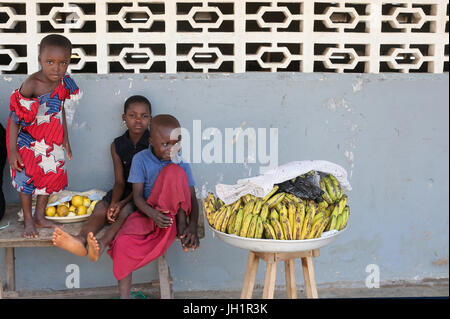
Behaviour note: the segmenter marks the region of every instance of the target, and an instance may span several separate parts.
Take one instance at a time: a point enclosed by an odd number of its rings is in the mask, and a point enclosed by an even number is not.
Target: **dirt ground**
[[[430,280],[418,283],[411,283],[401,282],[383,285],[378,288],[341,288],[332,287],[322,288],[318,287],[318,294],[319,298],[405,298],[449,297],[449,279],[442,279],[440,280]],[[174,299],[239,299],[241,291],[175,291],[173,294]],[[156,288],[150,290],[144,291],[135,298],[143,298],[143,295],[148,299],[159,299],[159,292]],[[287,298],[285,290],[277,289],[274,295],[274,299],[283,299]],[[262,287],[256,287],[253,294],[253,298],[257,299],[262,298]],[[99,299],[106,298],[118,298],[114,295],[97,295],[95,296],[89,296],[89,298]],[[300,286],[297,292],[300,299],[306,298],[304,288]]]
[[[449,279],[429,279],[417,283],[403,282],[394,282],[382,285],[378,288],[356,288],[334,287],[318,287],[318,297],[323,299],[360,298],[423,298],[444,297],[449,298]],[[44,290],[36,291],[23,291],[16,295],[4,295],[3,297],[7,299],[62,299],[118,299],[119,296],[117,287],[99,287],[77,291],[48,291]],[[173,299],[240,299],[241,291],[210,290],[206,291],[173,291]],[[159,286],[150,284],[134,284],[132,290],[133,299],[160,299]],[[275,290],[274,299],[287,299],[286,292],[283,287]],[[256,286],[253,293],[252,299],[262,299],[263,287]],[[297,292],[299,299],[305,299],[306,297],[303,286],[299,285]]]
[[[318,294],[319,298],[377,298],[381,297],[385,298],[406,297],[449,297],[449,280],[438,280],[428,283],[413,284],[407,283],[401,283],[383,286],[379,288],[322,288],[318,287]],[[174,292],[174,298],[179,299],[234,299],[240,298],[240,291],[192,291],[190,292]],[[286,292],[282,290],[276,290],[273,297],[282,299],[286,298]],[[262,298],[262,289],[254,289],[253,298]],[[304,290],[300,288],[298,291],[298,298],[306,298]]]

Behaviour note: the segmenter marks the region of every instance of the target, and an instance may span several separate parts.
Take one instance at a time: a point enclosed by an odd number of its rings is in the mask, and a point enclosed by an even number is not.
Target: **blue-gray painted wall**
[[[113,175],[109,147],[112,140],[123,132],[121,116],[125,99],[132,94],[143,94],[152,101],[154,113],[170,113],[176,116],[184,127],[192,132],[194,120],[201,120],[202,129],[215,126],[223,133],[226,128],[270,128],[278,128],[278,163],[283,164],[294,160],[323,159],[339,164],[347,170],[353,190],[348,193],[351,213],[347,231],[334,243],[322,249],[320,257],[314,259],[317,285],[365,286],[367,264],[379,265],[381,283],[399,280],[413,281],[428,278],[448,278],[449,274],[449,196],[449,105],[449,74],[303,74],[299,73],[208,75],[188,74],[166,75],[73,75],[82,90],[82,98],[68,107],[75,111],[69,131],[74,160],[68,162],[69,186],[72,190],[102,189],[107,191],[113,184]],[[223,243],[206,228],[206,235],[197,251],[185,254],[176,241],[167,252],[175,290],[240,290],[244,276],[248,252]],[[110,257],[105,253],[96,264],[55,248],[16,248],[17,289],[43,288],[64,289],[67,275],[65,269],[68,264],[79,264],[81,275],[81,287],[116,285]],[[199,198],[215,188],[216,183],[234,184],[238,179],[259,174],[260,163],[215,164],[191,163]],[[9,94],[24,80],[25,76],[1,75],[0,80],[0,121],[5,127],[8,114]],[[157,266],[152,263],[134,274],[134,283],[157,279]],[[9,171],[5,168],[3,189],[9,202],[18,202],[18,196],[10,184]],[[277,285],[284,286],[284,265],[278,264]],[[264,285],[264,268],[260,264],[256,284]],[[301,266],[296,262],[297,283],[303,285]],[[0,265],[4,260],[3,249],[0,253]]]

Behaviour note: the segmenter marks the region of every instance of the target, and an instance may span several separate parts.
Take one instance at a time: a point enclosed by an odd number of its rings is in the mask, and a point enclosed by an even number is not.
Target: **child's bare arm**
[[[195,227],[195,234],[197,230],[197,229],[199,213],[199,208],[197,199],[195,189],[192,185],[190,188],[191,198],[191,207],[190,220],[189,225],[192,225],[192,227]]]
[[[173,221],[172,217],[151,207],[151,206],[147,204],[146,200],[144,198],[144,183],[133,183],[133,196],[134,202],[138,209],[143,213],[154,220],[157,225],[161,228],[166,228],[172,225]]]
[[[116,151],[114,141],[111,145],[111,154],[113,162],[114,174],[115,180],[112,192],[112,197],[111,204],[119,202],[123,195],[123,194],[125,187],[126,182],[124,178],[122,161]],[[120,206],[124,206],[125,203]]]
[[[20,124],[16,123],[13,118],[13,114],[11,114],[10,124],[9,129],[9,148],[10,152],[9,161],[10,167],[14,170],[21,172],[24,165],[20,155],[17,150],[17,141],[20,128]],[[19,91],[22,96],[28,98],[33,98],[34,94],[35,81],[33,77],[29,76],[23,83]]]
[[[70,161],[72,158],[72,153],[69,141],[67,126],[65,111],[64,104],[62,107],[62,112],[63,130],[63,145],[66,151],[67,156]]]
[[[111,153],[113,164],[115,180],[114,185],[112,191],[111,202],[108,208],[107,214],[107,218],[110,222],[114,222],[121,208],[132,198],[131,195],[127,197],[128,201],[120,201],[124,191],[125,187],[125,181],[123,175],[123,167],[122,162],[116,151],[114,141],[111,145]]]
[[[15,122],[12,117],[14,115],[11,115],[11,117],[9,129],[9,148],[10,152],[9,161],[10,167],[14,170],[21,172],[23,168],[24,165],[20,155],[17,150],[17,142],[20,125]]]
[[[199,208],[197,199],[195,189],[192,185],[190,188],[191,198],[191,212],[189,216],[189,224],[186,229],[184,235],[182,242],[184,247],[195,249],[199,246],[199,241],[197,232],[199,212]]]

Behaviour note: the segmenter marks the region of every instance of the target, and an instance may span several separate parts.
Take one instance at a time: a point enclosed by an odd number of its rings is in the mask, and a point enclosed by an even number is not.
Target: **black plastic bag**
[[[310,174],[307,174],[296,177],[294,181],[293,180],[289,180],[282,183],[278,184],[279,188],[279,192],[286,192],[294,195],[303,199],[314,200],[318,202],[324,201],[323,200],[322,196],[324,192],[320,188],[314,181],[315,175],[314,173]]]

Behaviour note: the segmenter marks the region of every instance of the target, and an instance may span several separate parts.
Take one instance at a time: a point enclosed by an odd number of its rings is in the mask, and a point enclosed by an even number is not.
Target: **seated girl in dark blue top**
[[[92,214],[89,218],[83,225],[78,235],[72,236],[59,228],[56,228],[53,235],[53,244],[76,255],[81,256],[87,255],[93,261],[97,261],[105,249],[114,238],[116,234],[130,213],[136,210],[133,200],[132,188],[132,184],[127,182],[132,160],[134,155],[143,150],[148,148],[149,144],[149,132],[148,128],[151,117],[151,104],[144,96],[131,96],[125,103],[122,118],[128,129],[122,136],[117,137],[111,145],[111,152],[114,168],[115,181],[113,189],[108,192],[101,201],[97,203]],[[108,221],[111,225],[106,231],[102,238],[96,239],[95,234],[103,228]]]

